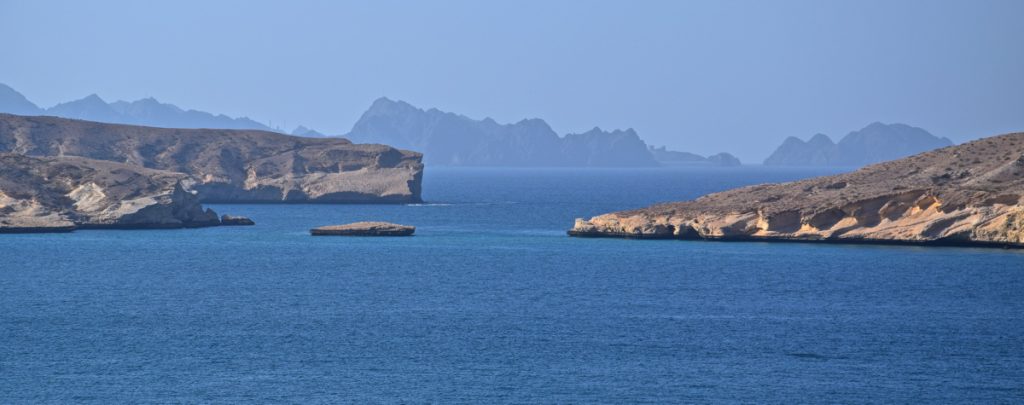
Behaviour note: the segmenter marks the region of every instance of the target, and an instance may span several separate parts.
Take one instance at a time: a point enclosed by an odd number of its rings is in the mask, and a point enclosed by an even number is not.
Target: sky
[[[289,129],[300,124],[331,134],[345,134],[375,98],[384,96],[481,119],[514,122],[524,118],[543,118],[560,134],[599,128],[633,128],[650,144],[699,153],[731,152],[747,162],[760,162],[787,136],[807,138],[820,131],[837,139],[874,121],[912,124],[959,142],[1024,128],[1024,1],[862,0],[852,1],[555,1],[297,1],[96,1],[0,0],[0,36],[6,44],[0,64],[0,79],[43,107],[97,93],[107,101],[151,97],[183,107],[250,118]]]

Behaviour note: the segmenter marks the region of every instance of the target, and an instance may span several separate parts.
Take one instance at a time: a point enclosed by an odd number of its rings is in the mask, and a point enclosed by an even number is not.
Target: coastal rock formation
[[[222,216],[221,215],[220,224],[224,226],[249,226],[256,225],[254,221],[247,217],[241,216],[234,216],[226,214]]]
[[[779,166],[813,166],[858,167],[874,163],[901,158],[923,152],[953,145],[949,139],[934,136],[923,129],[902,124],[884,124],[875,122],[858,131],[851,132],[835,144],[826,134],[816,134],[806,142],[794,137],[789,137],[764,161],[764,165]]]
[[[310,233],[314,236],[411,236],[415,231],[415,227],[384,222],[356,222],[351,224],[327,226],[311,229]]]
[[[540,119],[525,119],[513,124],[500,124],[489,118],[478,120],[434,109],[423,110],[404,102],[381,98],[374,102],[353,127],[347,137],[363,142],[376,142],[422,151],[429,164],[459,166],[603,166],[607,167],[654,166],[658,165],[646,149],[646,145],[633,130],[604,132],[597,128],[582,134],[570,134],[560,138],[546,122]]]
[[[1014,133],[975,141],[920,154],[899,160],[872,165],[850,173],[779,184],[756,185],[708,195],[692,201],[662,204],[642,209],[601,215],[588,220],[578,219],[569,235],[675,239],[776,240],[971,245],[991,245],[1024,247],[1024,133]]]
[[[51,117],[31,117],[0,114],[0,151],[35,156],[78,156],[189,175],[187,187],[197,191],[201,202],[313,202],[336,203],[398,203],[421,202],[422,154],[397,149],[384,145],[358,145],[341,138],[304,138],[263,131],[247,130],[173,129],[108,124]]]
[[[78,228],[172,228],[213,226],[221,224],[213,210],[202,208],[196,196],[182,185],[187,176],[179,173],[147,169],[118,163],[74,157],[40,158],[4,153],[0,158],[0,232],[66,232]]]
[[[732,167],[742,165],[741,161],[733,155],[724,152],[706,157],[696,154],[687,152],[667,150],[666,146],[657,147],[649,146],[649,150],[655,160],[662,164],[679,165],[702,165],[724,167]]]

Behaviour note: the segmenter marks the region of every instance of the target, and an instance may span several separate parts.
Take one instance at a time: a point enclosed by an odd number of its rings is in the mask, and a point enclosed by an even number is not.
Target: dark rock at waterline
[[[248,217],[227,215],[225,214],[220,218],[221,225],[226,226],[248,226],[255,225],[255,222]]]

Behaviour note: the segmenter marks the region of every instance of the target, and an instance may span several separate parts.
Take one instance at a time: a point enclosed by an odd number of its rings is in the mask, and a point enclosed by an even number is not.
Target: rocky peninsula
[[[692,201],[661,204],[642,209],[605,214],[587,220],[579,219],[568,233],[573,236],[675,239],[818,241],[827,242],[956,245],[985,245],[1024,248],[1024,133],[1012,133],[936,150],[897,160],[875,164],[850,173],[779,184],[756,185],[707,195]]]
[[[142,169],[151,169],[184,174],[183,187],[194,190],[199,202],[227,202],[404,203],[421,202],[422,157],[420,153],[396,149],[386,145],[356,144],[341,138],[312,139],[256,130],[204,129],[173,129],[102,123],[53,117],[0,114],[0,151],[39,157],[77,156],[96,160],[115,162]]]

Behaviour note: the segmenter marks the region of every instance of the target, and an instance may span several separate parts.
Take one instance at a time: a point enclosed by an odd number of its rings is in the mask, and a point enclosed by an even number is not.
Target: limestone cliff
[[[851,173],[780,184],[757,185],[708,195],[692,201],[662,204],[643,209],[601,215],[588,220],[578,219],[569,235],[675,239],[782,240],[969,245],[1024,246],[1024,133],[1015,133],[980,140],[869,166]]]
[[[255,130],[172,129],[100,123],[51,117],[34,117],[0,114],[0,151],[35,156],[76,156],[186,174],[190,177],[186,186],[197,190],[200,201],[213,202],[317,202],[340,203],[394,203],[419,202],[422,171],[421,154],[381,145],[359,145],[340,138],[311,139]]]
[[[203,210],[194,194],[185,189],[183,182],[188,176],[178,173],[146,169],[118,163],[94,160],[77,157],[39,158],[3,153],[0,157],[0,219],[0,232],[53,232],[68,231],[78,228],[169,228],[215,226],[221,222],[212,210]]]

